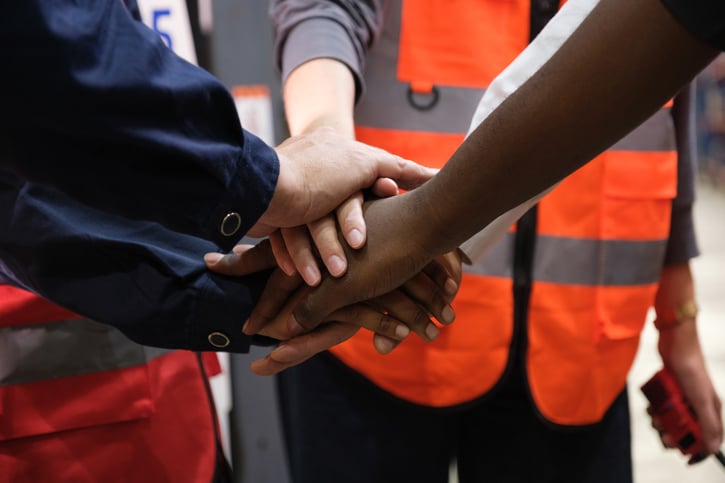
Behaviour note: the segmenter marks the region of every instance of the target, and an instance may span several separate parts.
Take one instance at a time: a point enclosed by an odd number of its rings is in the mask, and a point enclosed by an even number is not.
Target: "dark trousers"
[[[583,428],[558,428],[544,421],[534,410],[524,387],[523,377],[509,376],[492,396],[459,408],[431,409],[403,402],[382,391],[328,354],[323,354],[278,375],[278,383],[282,416],[291,473],[294,483],[448,483],[450,461],[457,460],[460,483],[632,483],[629,409],[626,390],[621,393],[601,423]]]

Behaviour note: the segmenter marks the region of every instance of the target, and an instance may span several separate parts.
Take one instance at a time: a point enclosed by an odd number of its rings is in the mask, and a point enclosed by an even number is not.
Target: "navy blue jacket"
[[[180,59],[164,46],[158,35],[131,17],[121,0],[8,0],[0,17],[0,232],[0,282],[21,286],[84,316],[116,326],[137,342],[164,347],[214,351],[208,336],[218,331],[231,341],[223,350],[238,352],[248,351],[249,341],[240,331],[264,284],[266,274],[240,278],[218,276],[205,270],[202,257],[206,251],[229,250],[259,218],[272,198],[280,166],[274,150],[240,127],[233,100],[225,87],[210,74]],[[229,213],[233,214],[222,231],[222,222]]]

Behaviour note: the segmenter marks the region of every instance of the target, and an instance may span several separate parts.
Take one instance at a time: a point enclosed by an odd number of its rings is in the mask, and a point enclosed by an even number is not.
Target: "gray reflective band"
[[[164,349],[152,349],[132,342],[117,329],[85,319],[73,319],[40,324],[0,328],[0,386],[4,386],[88,374],[141,365],[151,359],[170,352]]]
[[[408,85],[393,79],[385,78],[366,79],[367,93],[360,101],[355,111],[356,124],[365,127],[421,132],[429,132],[445,134],[466,134],[475,110],[483,94],[484,89],[438,86],[439,100],[431,110],[421,111],[413,107],[407,100]],[[425,94],[420,94],[419,96],[425,103]]]
[[[145,346],[141,346],[144,350],[146,362],[162,356],[174,351],[169,349],[165,349],[156,347]]]
[[[535,281],[572,285],[592,286],[596,285],[609,286],[629,286],[650,284],[658,282],[665,252],[666,240],[641,241],[604,240],[537,236],[533,276]],[[466,273],[500,277],[511,277],[512,273],[514,235],[509,233],[505,239],[495,247],[475,265],[465,267]]]
[[[383,129],[450,134],[465,134],[469,127],[470,121],[485,89],[438,86],[439,98],[436,106],[427,111],[421,111],[411,106],[407,99],[407,85],[394,79],[384,78],[377,78],[373,80],[366,80],[368,93],[361,101],[355,111],[356,122],[359,126]],[[673,151],[676,147],[671,109],[663,108],[610,148],[610,151]]]
[[[670,108],[662,108],[633,131],[623,138],[609,149],[611,151],[672,151],[676,149],[675,130]]]
[[[407,98],[409,84],[398,81],[397,72],[402,5],[401,1],[394,1],[387,5],[384,32],[366,59],[365,74],[366,94],[362,96],[355,109],[355,121],[357,125],[384,129],[455,134],[465,134],[484,90],[479,88],[468,88],[437,85],[440,97],[435,107],[427,111],[420,111],[409,104]],[[425,94],[417,96],[425,103]]]
[[[513,235],[509,233],[502,240],[497,243],[482,257],[472,266],[464,265],[464,272],[482,275],[511,278],[513,275],[513,255],[514,251],[513,247],[514,239]]]

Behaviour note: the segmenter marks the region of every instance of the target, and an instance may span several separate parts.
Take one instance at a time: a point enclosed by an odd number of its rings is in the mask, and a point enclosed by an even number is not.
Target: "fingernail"
[[[286,261],[283,261],[279,266],[282,271],[288,276],[290,277],[296,274],[296,270],[295,266],[291,263]]]
[[[327,264],[328,268],[333,276],[339,276],[343,274],[345,270],[345,262],[340,257],[336,255],[331,255],[333,256],[328,257]]]
[[[295,314],[291,314],[288,320],[287,326],[291,336],[295,336],[300,334],[304,332],[304,327],[298,323],[294,315]]]
[[[222,259],[223,255],[215,252],[209,252],[211,253],[206,253],[204,256],[204,260],[207,264],[211,265],[215,265],[216,264]]]
[[[426,336],[431,340],[435,340],[439,334],[439,330],[437,326],[431,323],[426,327],[425,332]]]
[[[448,278],[445,283],[444,286],[444,290],[445,294],[450,295],[451,295],[455,294],[458,288],[458,286],[456,282],[452,279]]]
[[[253,335],[249,333],[247,331],[249,325],[249,321],[248,320],[243,324],[242,331],[243,333],[247,335]]]
[[[359,248],[363,243],[363,236],[360,230],[356,229],[352,229],[348,234],[348,241],[353,248]]]
[[[306,266],[303,270],[302,274],[305,281],[308,285],[312,286],[316,286],[320,281],[320,276],[319,271],[311,266]]]
[[[451,306],[447,304],[443,309],[441,313],[442,321],[443,322],[447,324],[450,324],[455,318],[455,313]]]
[[[395,347],[395,343],[391,340],[387,338],[383,337],[376,337],[374,340],[375,347],[378,352],[382,354],[387,354],[391,352]]]
[[[407,326],[403,325],[397,325],[395,329],[395,335],[401,340],[405,338],[410,334],[410,330]]]

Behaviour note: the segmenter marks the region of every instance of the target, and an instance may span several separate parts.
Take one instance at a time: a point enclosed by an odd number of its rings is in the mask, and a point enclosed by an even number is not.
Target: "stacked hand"
[[[306,327],[298,323],[292,313],[299,303],[319,290],[306,285],[298,275],[288,276],[278,268],[273,271],[262,296],[243,329],[246,334],[261,334],[284,341],[265,358],[252,364],[255,374],[270,375],[302,362],[312,356],[350,338],[362,327],[375,333],[373,340],[376,350],[386,355],[412,332],[430,342],[437,337],[439,329],[430,317],[445,325],[452,322],[454,317],[450,304],[457,291],[461,273],[461,262],[455,251],[437,259],[397,289],[358,303],[348,304],[332,310],[323,317],[321,323]],[[269,243],[265,241],[253,247],[240,245],[233,252],[208,265],[211,270],[228,275],[243,275],[274,266],[276,262]]]
[[[378,266],[385,264],[391,251],[377,252],[384,241],[375,233],[375,248],[369,247],[367,221],[363,216],[363,189],[368,189],[376,198],[398,194],[398,186],[411,190],[426,181],[436,172],[378,149],[338,136],[331,130],[319,129],[310,134],[289,139],[277,148],[280,159],[280,173],[277,188],[268,209],[249,234],[253,236],[269,235],[268,239],[254,247],[239,245],[228,255],[208,254],[205,259],[210,270],[229,275],[243,275],[275,267],[259,302],[244,327],[245,333],[265,335],[284,341],[264,359],[254,363],[251,368],[258,374],[273,374],[298,363],[351,337],[363,326],[375,333],[373,343],[380,354],[389,353],[412,331],[427,341],[435,339],[440,331],[432,317],[440,324],[449,324],[455,316],[449,304],[457,291],[461,276],[461,261],[457,251],[407,265],[403,271],[395,263],[383,267],[396,275],[380,285]],[[397,258],[404,261],[414,242],[409,247],[397,245],[405,256]],[[352,256],[361,271],[347,269]],[[307,314],[303,319],[295,315],[301,309]],[[340,283],[329,286],[336,276]],[[319,260],[325,266],[320,271]]]
[[[247,235],[254,237],[260,237],[268,235],[277,229],[293,227],[313,222],[334,211],[353,194],[373,186],[380,179],[389,178],[405,189],[415,188],[431,178],[437,171],[337,134],[333,129],[323,127],[304,135],[291,137],[275,148],[279,159],[280,170],[274,195],[266,211]]]

